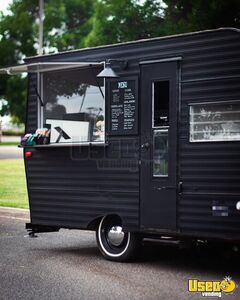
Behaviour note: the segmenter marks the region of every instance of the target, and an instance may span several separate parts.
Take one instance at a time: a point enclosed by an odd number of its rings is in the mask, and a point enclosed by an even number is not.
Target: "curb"
[[[10,207],[1,207],[0,205],[0,219],[1,217],[5,218],[18,219],[28,221],[30,220],[30,213],[29,209],[14,208]]]

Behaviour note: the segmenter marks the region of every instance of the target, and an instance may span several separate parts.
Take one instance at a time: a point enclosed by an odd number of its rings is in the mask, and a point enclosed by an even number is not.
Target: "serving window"
[[[198,104],[190,105],[190,142],[227,141],[240,141],[240,101],[236,101],[229,103],[210,103]]]
[[[51,132],[50,137],[50,143],[79,143],[104,142],[105,138],[105,112],[104,89],[104,80],[95,76],[102,70],[102,66],[89,67],[47,72],[41,73],[42,93],[42,99],[43,105],[41,115],[41,126],[50,128]]]

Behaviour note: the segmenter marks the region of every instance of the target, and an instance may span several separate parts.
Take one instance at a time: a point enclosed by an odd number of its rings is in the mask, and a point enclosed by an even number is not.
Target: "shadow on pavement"
[[[191,271],[197,270],[207,275],[209,271],[211,275],[215,272],[218,277],[220,273],[223,276],[227,276],[227,275],[239,277],[240,253],[232,251],[231,246],[219,245],[221,244],[204,245],[182,249],[176,246],[165,245],[161,245],[157,243],[149,242],[145,242],[142,251],[139,261],[141,261],[145,264],[150,264],[158,266],[162,266],[177,269],[182,269]]]
[[[168,269],[171,271],[186,271],[195,273],[196,271],[203,274],[206,276],[214,276],[219,277],[219,279],[229,275],[235,279],[239,278],[239,273],[240,257],[239,253],[233,252],[230,247],[224,245],[216,244],[208,245],[204,244],[197,247],[180,248],[177,246],[166,244],[163,245],[157,242],[151,242],[145,241],[139,256],[136,261],[131,263],[147,266],[151,266],[151,268],[164,269]],[[97,259],[104,260],[101,255],[97,247],[98,246],[93,246],[93,240],[89,241],[84,241],[84,245],[81,245],[81,241],[77,246],[61,247],[62,246],[56,247],[46,246],[46,248],[40,247],[42,248],[37,247],[33,249],[35,253],[37,252],[40,256],[61,257],[68,260],[70,262],[76,258],[81,259],[86,258],[87,261]]]

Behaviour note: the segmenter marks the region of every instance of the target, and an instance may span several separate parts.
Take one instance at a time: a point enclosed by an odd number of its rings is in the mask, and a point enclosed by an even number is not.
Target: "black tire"
[[[136,251],[141,247],[141,239],[139,233],[125,232],[119,230],[122,228],[122,223],[120,218],[116,216],[104,216],[101,221],[96,232],[96,238],[99,250],[106,259],[113,261],[124,262],[132,260],[135,258]],[[120,236],[120,240],[117,244],[112,241],[109,236],[113,231],[117,232],[117,236]]]

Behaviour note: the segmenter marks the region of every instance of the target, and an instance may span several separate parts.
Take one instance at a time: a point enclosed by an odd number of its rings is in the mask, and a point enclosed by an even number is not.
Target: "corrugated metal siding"
[[[224,237],[232,238],[234,236],[239,239],[240,233],[240,213],[236,209],[236,204],[240,199],[240,142],[217,142],[195,143],[189,143],[189,106],[186,104],[197,102],[240,100],[240,76],[238,79],[216,80],[205,82],[184,83],[182,86],[182,95],[183,101],[181,118],[180,137],[180,174],[183,185],[183,194],[179,201],[179,228],[184,232],[197,232],[202,235]],[[228,207],[228,216],[213,216],[212,205],[224,206]],[[237,71],[240,72],[240,67]]]
[[[32,73],[33,74],[29,74],[28,79],[28,99],[27,103],[26,120],[26,125],[25,129],[26,133],[30,133],[35,132],[35,131],[37,128],[37,97],[36,93],[37,85],[37,75]]]
[[[207,236],[226,236],[230,234],[240,237],[240,219],[235,207],[236,202],[240,197],[240,187],[239,158],[240,142],[212,143],[189,143],[189,103],[240,99],[240,52],[240,37],[239,32],[228,30],[218,31],[136,43],[81,51],[46,57],[44,61],[101,61],[107,58],[129,59],[129,67],[121,75],[139,75],[139,61],[180,56],[184,57],[181,63],[181,107],[179,133],[179,178],[183,183],[183,193],[178,202],[178,230],[183,233],[192,233]],[[109,161],[105,160],[100,157],[94,161],[86,159],[77,161],[71,160],[67,154],[68,148],[55,149],[48,149],[34,150],[34,159],[26,161],[29,175],[29,187],[32,210],[33,222],[51,225],[61,224],[67,226],[84,227],[90,219],[97,215],[111,210],[121,212],[130,226],[137,228],[139,213],[139,172],[138,167],[133,171],[121,169],[121,159],[117,158],[111,161],[116,165],[111,171],[103,166],[109,166]],[[229,217],[212,217],[212,205],[215,200],[229,207]],[[130,149],[135,149],[129,159],[133,161],[133,170],[137,165],[138,155],[138,149],[125,146]],[[114,151],[114,145],[107,148],[108,155],[117,155],[118,150]],[[96,153],[101,154],[102,150],[96,148]],[[34,105],[29,98],[29,106]],[[102,165],[103,169],[99,169],[96,165]],[[42,58],[36,58],[31,61],[37,61]],[[84,152],[80,156],[84,159]],[[132,142],[137,139],[131,138]],[[74,211],[73,215],[68,213]]]
[[[240,34],[234,37],[230,35],[225,35],[221,38],[203,43],[200,48],[197,45],[191,52],[189,48],[182,66],[182,95],[181,124],[179,129],[180,139],[180,155],[179,159],[180,167],[180,179],[183,183],[183,193],[179,200],[179,216],[178,225],[181,232],[206,236],[232,238],[240,238],[240,213],[236,209],[236,204],[240,199],[240,142],[221,142],[189,143],[189,104],[194,103],[236,100],[240,100]],[[214,205],[228,207],[228,216],[214,216],[212,209]]]
[[[90,149],[87,147],[78,147],[70,148],[66,147],[46,149],[34,149],[33,157],[27,160],[28,186],[30,193],[32,224],[52,225],[64,227],[81,228],[86,228],[87,224],[96,218],[108,214],[119,214],[123,219],[125,224],[132,230],[138,228],[139,204],[138,156],[138,139],[122,139],[117,141],[113,139],[107,147],[93,147]]]

